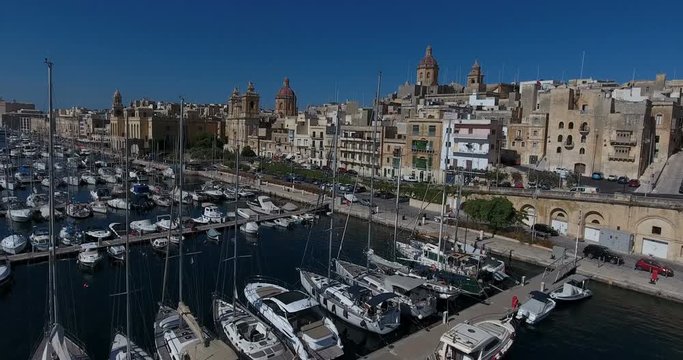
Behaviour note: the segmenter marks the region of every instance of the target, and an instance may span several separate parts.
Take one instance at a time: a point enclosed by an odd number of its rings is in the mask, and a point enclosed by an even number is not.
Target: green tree
[[[527,216],[515,210],[513,204],[507,199],[503,197],[495,197],[491,199],[475,199],[466,201],[463,205],[463,209],[473,220],[486,223],[495,231],[507,228],[523,220]]]
[[[247,158],[255,157],[256,155],[256,153],[252,150],[250,146],[247,145],[243,147],[241,152],[241,156]]]

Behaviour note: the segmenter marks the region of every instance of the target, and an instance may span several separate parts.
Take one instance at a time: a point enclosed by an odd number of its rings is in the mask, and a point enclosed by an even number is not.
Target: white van
[[[597,193],[599,192],[599,188],[590,186],[577,186],[579,187],[574,187],[569,190],[571,192],[590,193]]]

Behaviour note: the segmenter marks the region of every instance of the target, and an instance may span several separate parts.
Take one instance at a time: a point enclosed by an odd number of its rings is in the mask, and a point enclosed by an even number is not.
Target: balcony
[[[574,147],[574,143],[572,142],[565,142],[564,146],[566,150],[572,150]]]
[[[412,152],[417,153],[423,153],[432,154],[434,153],[434,149],[428,148],[426,148],[412,147]]]
[[[610,153],[608,154],[608,158],[611,162],[612,161],[635,162],[635,156],[627,154],[614,153]]]
[[[637,140],[633,137],[631,136],[627,137],[621,136],[612,136],[610,139],[610,144],[613,145],[622,145],[633,146],[637,144]]]
[[[585,136],[586,135],[590,132],[590,127],[586,125],[585,126],[581,126],[579,129],[579,132],[580,134]]]

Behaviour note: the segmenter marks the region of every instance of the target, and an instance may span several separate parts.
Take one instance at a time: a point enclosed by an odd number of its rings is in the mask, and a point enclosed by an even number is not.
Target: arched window
[[[283,103],[280,102],[278,106],[279,110],[283,110]]]
[[[430,79],[431,75],[432,74],[428,71],[426,74],[427,79]]]
[[[556,153],[561,153],[561,147],[557,147],[556,149]]]
[[[423,76],[423,72],[419,72],[419,78],[422,78]]]
[[[585,154],[585,150],[584,148],[580,148],[579,153],[581,155]]]
[[[581,135],[580,140],[581,143],[585,143],[586,141],[586,137],[585,135]]]
[[[573,139],[572,135],[568,135],[566,139],[566,143],[568,144],[572,144],[573,143]]]
[[[557,140],[558,142],[562,142],[563,138],[563,137],[562,135],[558,135]]]
[[[662,123],[662,114],[656,114],[655,118],[656,122],[656,125],[661,125]]]
[[[254,101],[250,101],[249,106],[251,110],[254,110],[255,106],[255,102]]]
[[[558,128],[560,129],[564,129],[564,122],[559,122]]]
[[[581,125],[580,130],[583,131],[588,131],[588,126],[587,122],[583,122]]]
[[[572,129],[574,128],[574,124],[573,122],[569,122],[568,125],[568,129]]]

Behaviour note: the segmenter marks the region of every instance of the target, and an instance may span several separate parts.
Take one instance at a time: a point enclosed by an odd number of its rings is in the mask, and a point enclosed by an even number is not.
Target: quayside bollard
[[[442,324],[447,324],[448,320],[448,311],[446,310],[447,311],[443,311],[442,316]]]
[[[545,282],[541,282],[540,285],[540,291],[543,292],[545,291]]]
[[[522,276],[521,281],[521,286],[524,286],[526,283],[526,276],[524,276],[526,275]]]

